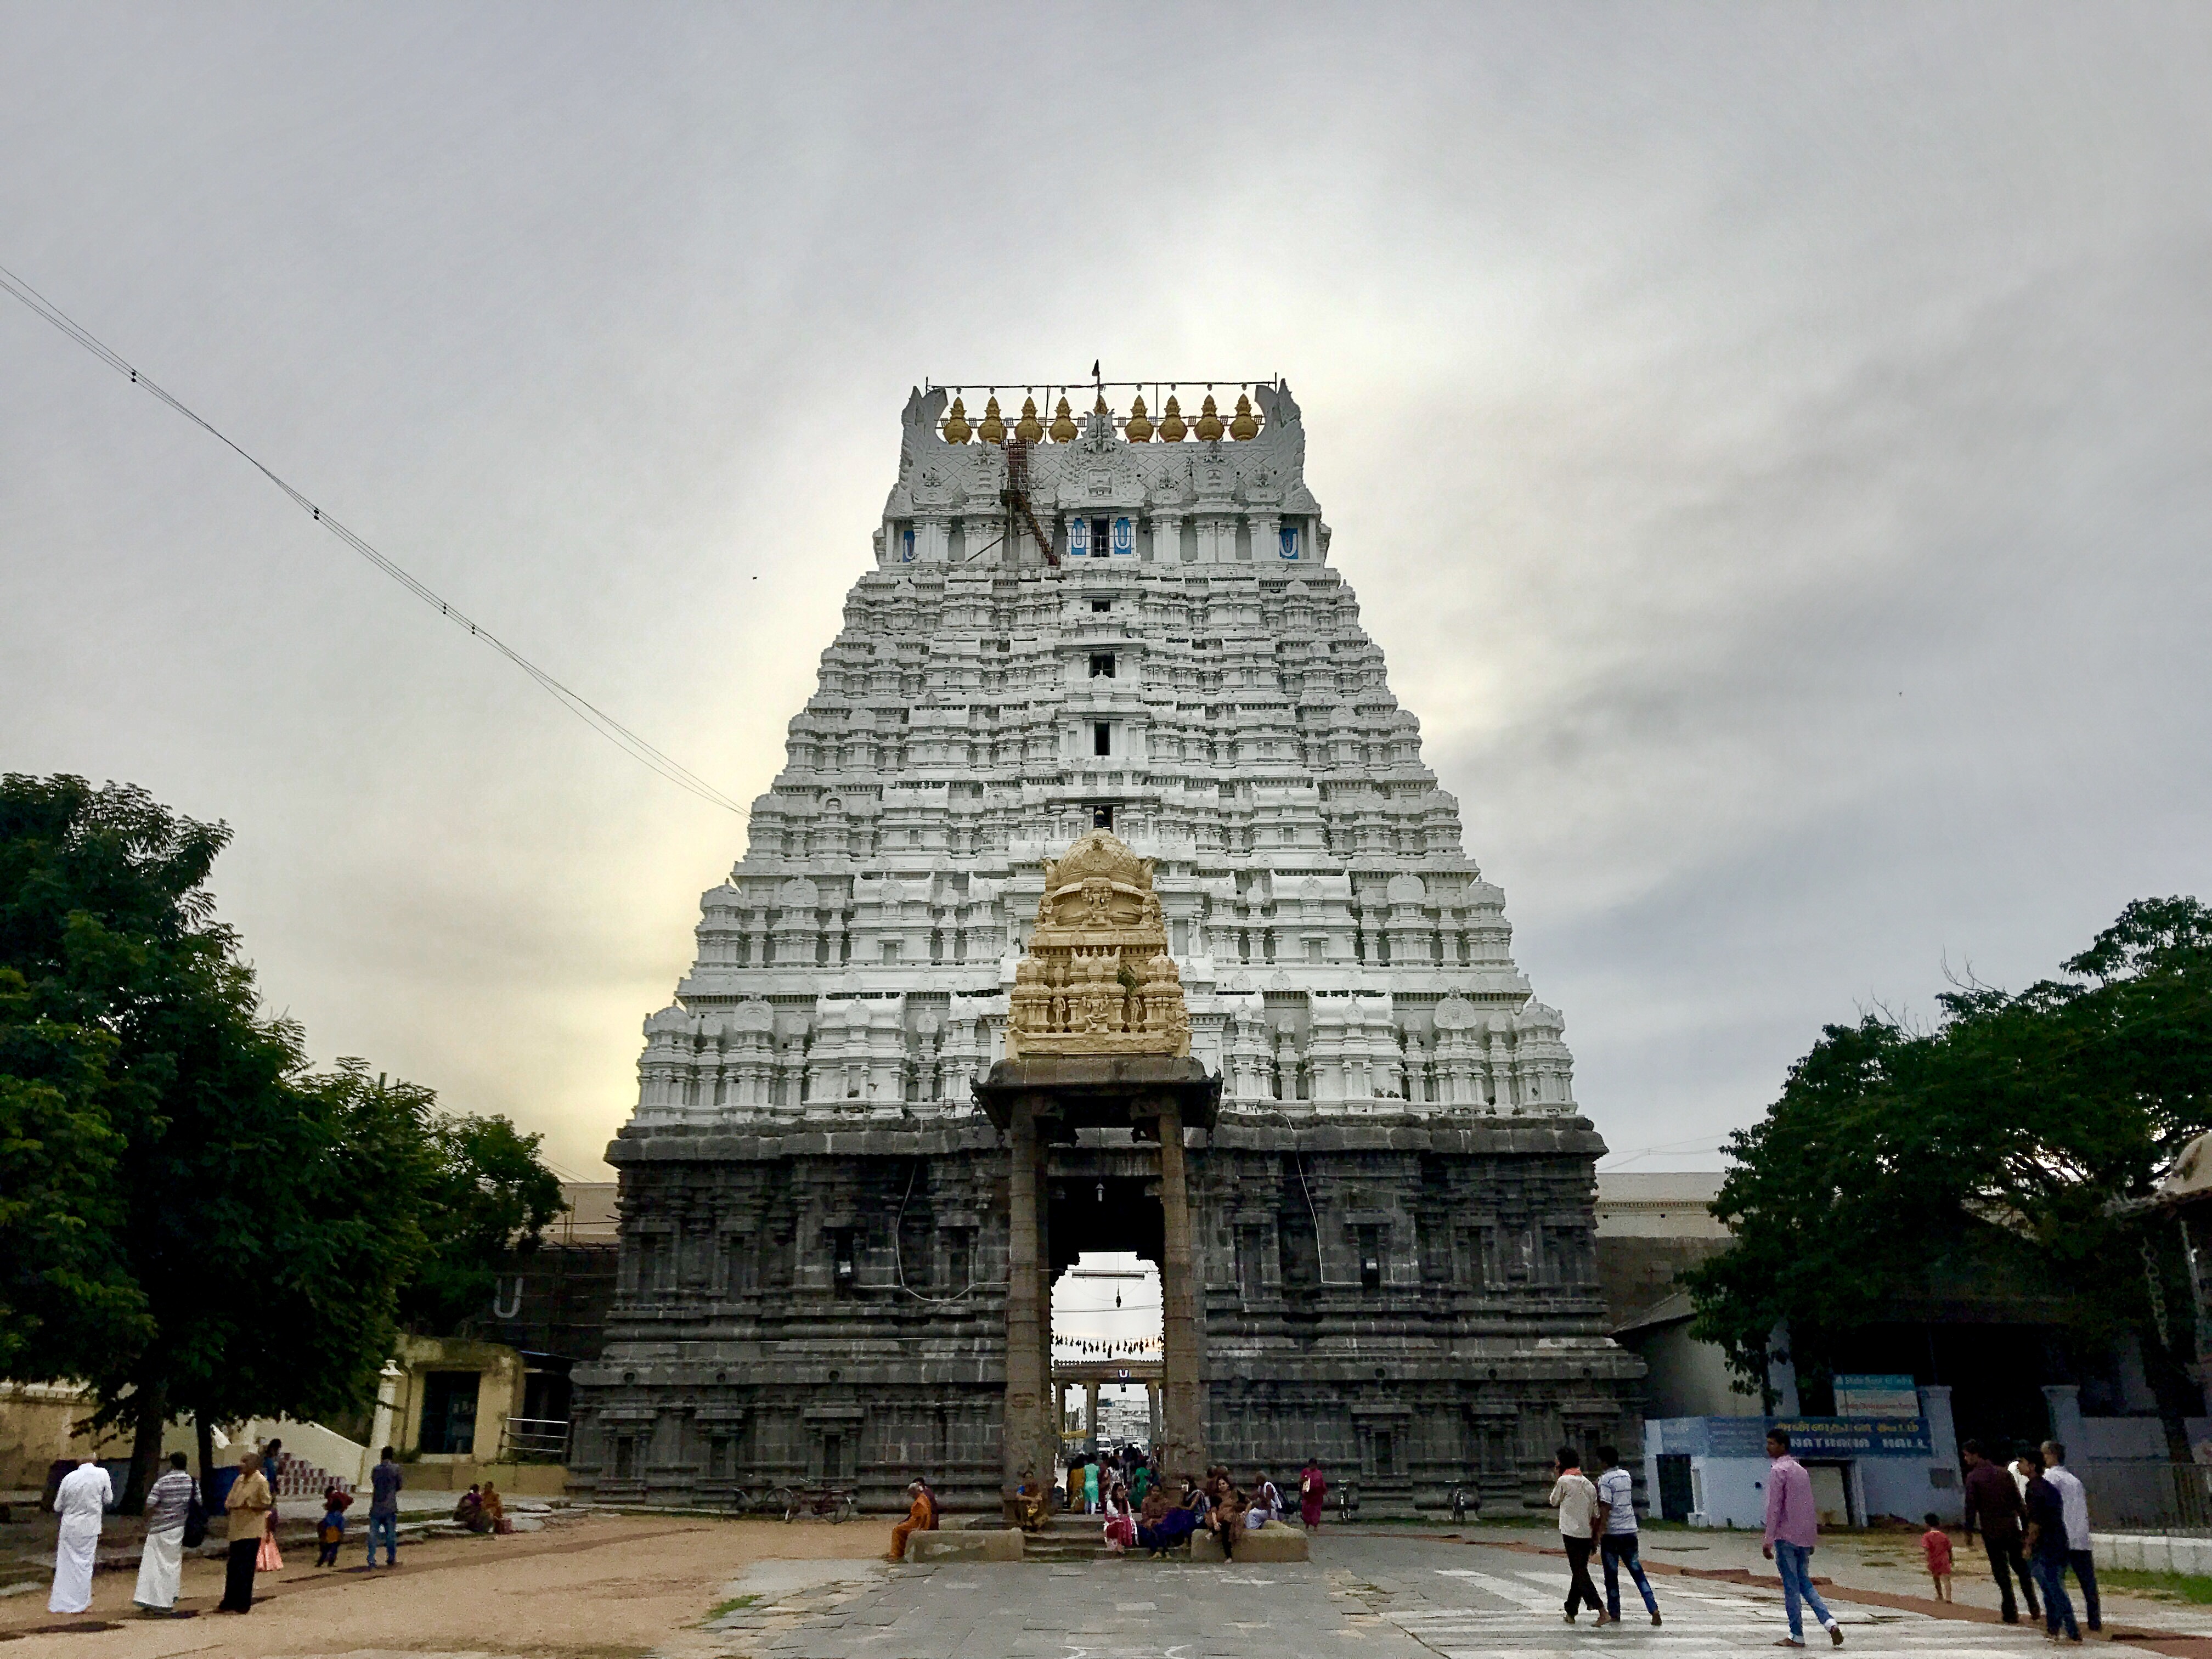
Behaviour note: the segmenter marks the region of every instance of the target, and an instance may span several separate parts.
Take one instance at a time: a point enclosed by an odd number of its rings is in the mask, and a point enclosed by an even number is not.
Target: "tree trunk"
[[[204,1407],[194,1412],[198,1460],[200,1474],[202,1506],[211,1517],[222,1512],[216,1489],[214,1455],[213,1421]]]
[[[140,1385],[132,1399],[135,1437],[130,1473],[117,1505],[123,1515],[136,1515],[142,1509],[146,1492],[158,1475],[167,1417],[166,1390],[161,1385]]]

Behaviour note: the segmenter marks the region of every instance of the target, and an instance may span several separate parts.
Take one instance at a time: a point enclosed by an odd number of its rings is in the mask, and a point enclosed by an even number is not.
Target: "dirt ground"
[[[545,1655],[559,1659],[631,1659],[695,1627],[750,1563],[775,1559],[866,1559],[881,1555],[889,1542],[889,1520],[861,1519],[843,1524],[588,1514],[528,1534],[441,1539],[402,1547],[398,1569],[363,1570],[362,1540],[349,1537],[339,1568],[314,1569],[313,1547],[287,1551],[285,1570],[258,1577],[256,1607],[245,1617],[212,1612],[222,1592],[222,1563],[187,1558],[179,1607],[199,1613],[190,1619],[142,1620],[131,1602],[135,1571],[104,1571],[95,1574],[92,1610],[69,1619],[46,1611],[46,1589],[0,1599],[0,1642],[7,1659],[151,1659],[213,1652],[249,1659],[385,1650]]]

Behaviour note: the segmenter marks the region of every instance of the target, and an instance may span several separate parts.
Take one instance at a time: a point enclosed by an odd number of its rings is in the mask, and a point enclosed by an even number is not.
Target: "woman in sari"
[[[489,1523],[484,1516],[483,1494],[480,1486],[472,1484],[456,1503],[452,1519],[474,1534],[489,1531]]]
[[[1103,1500],[1105,1518],[1103,1531],[1109,1553],[1119,1554],[1136,1541],[1136,1529],[1127,1487],[1121,1480],[1115,1480],[1111,1484]]]

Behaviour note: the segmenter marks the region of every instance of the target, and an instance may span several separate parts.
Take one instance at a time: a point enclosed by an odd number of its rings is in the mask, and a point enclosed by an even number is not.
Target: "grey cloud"
[[[1754,1115],[1819,1025],[1875,998],[1925,1010],[1948,957],[2010,983],[2046,970],[2136,893],[2205,888],[2208,336],[2212,21],[2197,7],[1127,9],[973,27],[935,12],[0,8],[0,143],[1,254],[393,555],[734,795],[765,787],[888,485],[904,390],[923,376],[1076,378],[1096,355],[1128,374],[1287,374],[1300,393],[1335,549],[1488,873],[1507,885],[1523,963],[1570,1020],[1583,1098],[1617,1146],[1707,1138]],[[688,963],[696,899],[740,850],[738,825],[665,788],[328,541],[251,474],[22,313],[0,313],[0,754],[9,767],[130,777],[240,830],[218,883],[276,1000],[303,1017],[319,1054],[352,1053],[546,1130],[558,1159],[584,1168],[629,1108],[638,1024]]]

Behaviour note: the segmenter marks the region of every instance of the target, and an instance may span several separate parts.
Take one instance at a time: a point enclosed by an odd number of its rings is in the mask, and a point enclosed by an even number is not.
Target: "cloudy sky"
[[[1012,12],[870,7],[127,7],[0,6],[0,259],[456,603],[738,798],[766,787],[892,481],[900,404],[914,381],[1015,380],[1286,375],[1301,399],[1333,546],[1488,875],[1507,887],[1521,961],[1568,1018],[1582,1100],[1616,1149],[1680,1168],[1759,1111],[1820,1024],[1876,1003],[1925,1014],[1948,969],[2014,986],[2049,970],[2135,895],[2207,890],[2212,623],[2212,11],[2200,5],[1142,7]],[[237,831],[217,884],[276,1006],[303,1019],[319,1057],[349,1054],[544,1131],[558,1164],[588,1174],[632,1102],[638,1027],[690,961],[697,896],[743,850],[739,823],[651,777],[313,525],[246,465],[11,301],[0,301],[0,767],[130,780]]]

